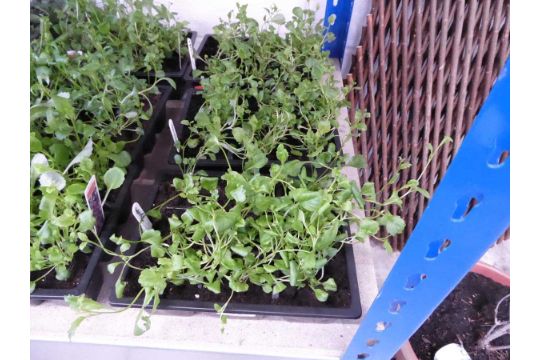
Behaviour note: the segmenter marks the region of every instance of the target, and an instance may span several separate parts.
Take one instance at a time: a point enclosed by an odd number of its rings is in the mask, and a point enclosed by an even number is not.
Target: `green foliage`
[[[93,233],[94,220],[86,205],[83,194],[85,186],[94,174],[102,187],[102,197],[105,202],[110,192],[120,187],[131,158],[125,148],[128,143],[136,141],[143,132],[142,125],[150,116],[152,110],[149,97],[159,94],[156,83],[149,84],[133,75],[138,70],[156,72],[158,82],[163,79],[162,63],[165,57],[185,53],[180,47],[184,42],[184,23],[174,22],[174,16],[166,7],[147,0],[104,1],[98,6],[94,0],[69,0],[65,1],[32,1],[32,35],[30,61],[30,131],[30,155],[31,161],[30,204],[30,271],[42,270],[47,274],[54,270],[58,280],[66,280],[70,275],[69,266],[76,251],[88,252],[95,237]],[[30,283],[32,291],[43,276]]]
[[[150,315],[144,309],[151,306],[154,312],[167,287],[188,284],[200,286],[216,294],[229,290],[231,295],[225,304],[214,304],[223,325],[227,322],[225,311],[234,294],[258,287],[275,298],[288,287],[309,288],[320,302],[324,302],[338,290],[337,282],[325,272],[325,267],[346,244],[374,238],[389,249],[388,237],[401,233],[406,223],[392,211],[401,206],[402,198],[413,191],[423,193],[416,178],[394,191],[388,199],[383,199],[370,181],[357,186],[341,173],[343,166],[364,168],[368,165],[363,155],[346,158],[336,149],[334,142],[337,126],[336,118],[341,107],[346,106],[346,89],[341,89],[333,80],[334,68],[320,46],[333,37],[315,19],[314,12],[296,7],[289,21],[273,7],[267,11],[262,24],[247,16],[247,6],[239,5],[236,13],[231,12],[214,30],[219,43],[219,50],[215,57],[204,59],[206,67],[195,75],[202,75],[204,103],[192,121],[181,121],[190,131],[190,139],[175,146],[179,152],[176,161],[183,172],[171,182],[177,193],[148,211],[147,215],[169,225],[165,231],[145,230],[135,240],[112,236],[111,240],[118,245],[118,259],[108,265],[110,273],[120,266],[140,270],[138,281],[144,295],[143,305],[136,320],[134,335],[140,335],[150,328]],[[218,178],[195,169],[197,161],[204,158],[214,159],[218,153],[243,159],[242,170],[229,168]],[[107,171],[104,180],[108,189],[121,182],[122,167],[115,161],[116,167]],[[54,209],[57,191],[53,186],[39,211],[48,214]],[[178,197],[188,202],[172,214],[166,204]],[[142,254],[152,257],[152,263],[141,269],[132,262]],[[411,164],[402,162],[385,187],[397,183],[400,173]],[[370,114],[361,113],[357,125],[350,130],[355,134],[366,129],[362,119]],[[115,286],[116,296],[122,297],[126,285],[121,276]],[[37,158],[34,168],[35,177],[47,170]],[[66,96],[58,103],[65,114],[70,113]],[[32,136],[32,148],[43,148],[41,138]],[[40,70],[40,80],[46,82],[52,75]],[[350,236],[347,225],[355,225],[358,231]],[[282,27],[288,31],[284,38],[277,34]],[[41,235],[45,240],[49,236],[46,228]],[[62,221],[71,222],[69,212]],[[188,158],[186,149],[197,155]]]
[[[334,68],[326,53],[319,50],[326,40],[323,36],[324,30],[321,22],[316,22],[314,11],[295,8],[293,18],[287,21],[275,6],[268,9],[261,24],[247,16],[247,7],[239,4],[237,13],[229,12],[227,19],[214,28],[214,35],[219,43],[219,50],[215,57],[204,59],[205,67],[197,72],[202,78],[204,103],[193,122],[185,122],[190,129],[190,138],[178,147],[183,169],[189,173],[197,161],[204,158],[212,159],[219,153],[233,155],[245,161],[245,169],[259,169],[269,158],[284,162],[295,157],[302,157],[328,164],[338,156],[333,140],[339,108],[346,105],[345,90],[338,87],[332,75]],[[199,144],[194,158],[187,157],[188,149],[193,153],[191,144]],[[278,28],[286,28],[288,33],[283,37],[278,34]]]

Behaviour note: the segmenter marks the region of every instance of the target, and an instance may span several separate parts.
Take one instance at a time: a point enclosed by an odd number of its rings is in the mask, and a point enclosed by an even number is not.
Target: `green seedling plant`
[[[140,335],[150,328],[150,316],[157,310],[160,300],[167,288],[185,284],[198,285],[216,294],[223,292],[231,293],[224,304],[214,304],[224,326],[227,320],[225,311],[234,294],[248,291],[250,287],[259,286],[264,292],[276,297],[288,287],[308,287],[319,301],[324,302],[338,289],[334,279],[325,275],[325,267],[345,244],[365,241],[372,238],[382,241],[386,248],[392,250],[387,239],[402,232],[406,223],[390,210],[395,206],[400,209],[403,198],[414,192],[430,197],[418,184],[417,180],[407,182],[383,202],[377,201],[382,194],[376,194],[373,182],[366,182],[360,188],[341,173],[342,166],[362,167],[362,162],[355,157],[346,161],[342,157],[335,167],[321,166],[323,171],[313,172],[314,164],[308,161],[290,160],[288,152],[281,144],[277,150],[279,163],[270,165],[268,176],[260,173],[267,163],[239,172],[230,169],[220,176],[210,176],[203,170],[172,179],[176,193],[147,212],[154,221],[166,220],[169,228],[163,232],[153,229],[141,231],[139,239],[127,239],[113,235],[110,239],[118,245],[117,253],[109,252],[118,257],[107,267],[111,274],[120,267],[115,289],[116,296],[122,299],[127,283],[123,276],[127,268],[138,272],[139,288],[128,308],[142,298],[142,305],[135,322],[134,335]],[[150,254],[153,264],[142,268],[131,263],[143,253]],[[95,311],[80,309],[88,317],[113,311],[101,308]],[[402,171],[411,165],[403,160],[392,179],[397,179]],[[75,310],[81,300],[70,296],[69,301]],[[350,234],[347,230],[353,223],[357,228],[356,234]],[[186,205],[178,207],[174,200],[182,200]],[[431,160],[440,147],[430,153]],[[150,306],[152,310],[148,314],[145,308]]]
[[[327,154],[335,134],[337,113],[341,107],[346,106],[345,91],[336,85],[333,76],[334,67],[328,58],[328,52],[321,52],[321,46],[327,41],[332,40],[332,34],[323,27],[321,21],[316,22],[314,11],[297,7],[293,9],[293,18],[287,22],[275,6],[266,10],[262,24],[247,16],[247,6],[239,6],[236,14],[229,12],[227,19],[214,28],[214,35],[219,43],[219,49],[215,57],[203,59],[207,68],[195,72],[202,80],[204,103],[193,121],[181,121],[189,130],[191,136],[182,143],[177,144],[178,153],[177,162],[186,171],[191,171],[198,160],[206,158],[214,160],[219,153],[227,159],[231,156],[247,161],[263,161],[264,157],[274,157],[277,147],[281,144],[294,156],[307,159],[318,159],[323,153]],[[278,32],[285,28],[289,32],[282,38]],[[194,157],[186,155],[198,148]]]
[[[400,209],[404,197],[415,191],[429,198],[429,193],[419,187],[419,178],[410,180],[395,190],[385,199],[370,181],[359,186],[341,173],[343,167],[363,168],[367,163],[362,155],[348,157],[340,153],[333,143],[339,109],[345,105],[348,88],[340,89],[333,81],[334,69],[320,50],[323,43],[333,37],[314,18],[314,11],[294,8],[293,19],[287,22],[275,7],[268,9],[262,25],[247,16],[245,6],[240,6],[234,20],[232,14],[214,30],[221,48],[215,57],[205,59],[207,67],[202,74],[204,103],[192,122],[184,121],[191,134],[185,143],[176,143],[181,175],[170,181],[175,193],[147,212],[148,217],[159,223],[165,223],[165,228],[141,230],[139,238],[129,239],[114,235],[110,239],[118,245],[116,252],[106,250],[117,257],[108,264],[110,274],[119,269],[115,290],[117,298],[124,298],[127,284],[124,274],[128,270],[138,272],[138,287],[127,295],[134,298],[128,308],[139,302],[142,306],[135,320],[134,335],[140,335],[150,328],[150,319],[168,288],[185,284],[200,286],[216,294],[226,293],[228,301],[214,306],[222,322],[226,322],[226,308],[235,295],[256,286],[275,298],[288,287],[308,288],[316,299],[324,303],[338,288],[336,281],[325,272],[326,266],[346,244],[373,239],[381,241],[387,249],[391,249],[387,239],[404,231],[405,223],[392,209]],[[214,176],[195,168],[196,160],[207,157],[214,160],[220,152],[227,158],[231,154],[243,160],[242,170],[229,167],[222,175]],[[113,311],[80,295],[66,299],[73,308],[84,313],[73,323],[70,334],[88,317]],[[369,114],[360,113],[346,140],[366,129],[362,119]],[[402,159],[399,168],[385,186],[397,184],[403,170],[412,165]],[[136,261],[143,254],[152,261],[142,266]],[[186,148],[198,149],[194,157],[185,157]],[[278,35],[280,25],[289,31],[283,38]],[[430,150],[429,163],[440,147]],[[347,230],[352,224],[358,229],[353,235]]]
[[[152,114],[152,100],[159,96],[158,81],[167,81],[174,87],[172,80],[164,77],[162,66],[164,58],[175,51],[181,54],[180,45],[184,38],[184,23],[173,22],[174,15],[163,6],[158,6],[147,0],[107,1],[99,7],[93,0],[68,0],[61,4],[44,2],[34,14],[33,23],[36,27],[31,44],[30,133],[30,182],[31,211],[30,234],[31,292],[40,281],[53,272],[58,282],[70,279],[73,258],[78,252],[89,253],[99,237],[94,228],[95,219],[86,204],[83,193],[90,178],[95,175],[102,190],[104,209],[107,216],[107,201],[122,184],[131,160],[128,150],[144,133],[143,124]],[[155,72],[155,81],[151,83],[133,76],[136,69]]]

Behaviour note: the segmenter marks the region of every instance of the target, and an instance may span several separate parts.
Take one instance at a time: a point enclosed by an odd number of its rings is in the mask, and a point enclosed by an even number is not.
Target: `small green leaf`
[[[160,209],[156,208],[150,210],[145,213],[147,216],[152,218],[156,220],[160,220],[162,217],[162,215]]]
[[[245,186],[241,186],[237,188],[230,193],[233,198],[239,203],[242,203],[246,201],[246,193],[244,187]]]
[[[123,262],[112,262],[107,265],[107,271],[111,274],[113,274],[117,266]]]
[[[332,245],[337,238],[337,233],[339,228],[339,224],[336,222],[329,228],[323,232],[323,233],[316,243],[316,250],[322,250],[332,246]]]
[[[416,187],[418,188],[414,189],[424,197],[427,199],[429,199],[431,197],[430,193],[426,190],[420,187]]]
[[[294,7],[292,11],[295,16],[299,18],[302,18],[303,16],[303,9],[301,7],[295,6],[297,7]]]
[[[151,267],[153,268],[147,268],[142,270],[139,276],[138,281],[141,286],[147,290],[155,290],[155,293],[162,294],[165,289],[167,285],[165,278],[163,273],[161,273],[159,268]]]
[[[220,280],[216,280],[216,281],[208,283],[205,284],[205,287],[212,292],[216,294],[220,294],[221,292],[221,282]],[[215,305],[217,305],[216,303]]]
[[[215,177],[202,177],[201,180],[201,187],[206,190],[210,192],[216,189],[217,187],[219,178]]]
[[[233,279],[229,280],[229,285],[230,289],[236,292],[244,292],[248,290],[249,289],[249,285],[247,283],[238,281]]]
[[[79,226],[78,230],[81,232],[85,232],[90,230],[94,227],[95,223],[95,219],[93,215],[91,210],[86,210],[79,214],[78,218],[79,222]]]
[[[125,281],[121,281],[119,278],[118,280],[115,284],[115,294],[118,299],[124,298],[123,297],[125,288],[127,283]]]
[[[332,26],[333,25],[334,25],[336,19],[336,15],[335,14],[331,14],[328,18],[328,24]]]
[[[124,168],[128,166],[131,162],[131,158],[130,154],[126,151],[123,151],[117,154],[109,154],[108,157],[112,160],[113,160],[116,166]]]
[[[56,272],[55,278],[60,281],[66,281],[70,278],[71,274],[71,272],[64,266],[57,266],[55,270]]]
[[[237,142],[241,144],[244,143],[245,140],[247,140],[247,136],[246,132],[243,128],[237,127],[235,128],[233,128],[232,133],[234,138]]]
[[[277,14],[275,14],[270,21],[276,24],[281,25],[285,24],[286,21],[284,15],[280,13]]]
[[[366,168],[367,164],[366,160],[364,156],[360,154],[357,154],[351,159],[347,165],[356,168],[361,169]]]
[[[402,170],[410,168],[412,165],[411,163],[406,161],[402,161],[399,166],[399,170]]]
[[[375,235],[379,230],[379,223],[376,221],[371,219],[365,218],[364,218],[360,220],[359,228],[361,232],[369,236],[370,235]]]
[[[245,247],[241,245],[233,245],[232,247],[231,245],[231,250],[235,253],[243,257],[247,256],[251,251],[251,247]]]
[[[83,295],[76,296],[72,295],[68,295],[63,298],[73,310],[87,312],[91,312],[95,310],[99,310],[103,308],[103,305]]]
[[[330,278],[324,282],[323,283],[323,288],[327,291],[333,291],[333,292],[337,291],[337,286],[334,279],[332,278]]]
[[[362,194],[368,199],[371,200],[375,200],[375,188],[374,183],[370,182],[367,182],[363,184],[361,190]]]
[[[53,95],[52,97],[52,101],[55,108],[59,113],[69,118],[74,118],[75,116],[75,110],[71,104],[68,93],[60,93],[57,95]]]
[[[272,293],[277,295],[286,289],[286,285],[283,283],[279,281],[277,281],[275,285],[274,285],[272,289]]]
[[[108,170],[107,171],[104,176],[104,181],[106,186],[108,190],[113,190],[119,188],[122,184],[124,182],[125,176],[121,169],[117,167],[113,167]]]
[[[289,155],[288,152],[283,144],[279,144],[276,151],[276,155],[281,164],[285,163],[287,160]]]
[[[386,240],[383,242],[383,246],[387,252],[391,254],[392,252],[393,254],[393,250],[391,245],[390,244],[388,240]]]
[[[316,259],[315,254],[311,253],[303,252],[299,252],[297,256],[300,262],[300,265],[303,269],[308,270],[312,269],[316,267]]]
[[[328,298],[328,294],[325,290],[321,289],[314,289],[314,293],[318,301],[322,302],[326,302]]]
[[[405,227],[405,223],[403,219],[399,216],[386,213],[379,219],[379,223],[384,226],[389,234],[393,236],[399,234],[403,231]]]
[[[295,261],[291,260],[289,263],[290,275],[289,281],[291,286],[296,286],[297,282],[297,265]]]
[[[81,324],[87,317],[88,316],[79,316],[72,322],[70,327],[68,331],[68,337],[70,341],[74,335],[77,329]]]

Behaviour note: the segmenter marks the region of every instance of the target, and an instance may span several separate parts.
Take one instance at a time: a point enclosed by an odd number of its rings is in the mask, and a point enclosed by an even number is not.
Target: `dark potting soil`
[[[186,60],[185,56],[181,58],[179,57],[178,52],[174,51],[169,57],[165,58],[162,65],[163,67],[163,71],[167,73],[170,72],[176,72],[180,71],[181,67]]]
[[[36,288],[47,289],[72,289],[78,286],[81,280],[91,255],[79,252],[77,252],[74,256],[73,260],[70,266],[71,274],[70,278],[66,281],[58,281],[55,276],[56,274],[54,270],[51,272],[41,280],[36,283]],[[48,270],[32,271],[29,278],[33,281],[44,275]]]
[[[142,138],[142,134],[140,137],[135,131],[137,124],[132,124],[124,131],[118,136],[113,139],[116,141],[126,141],[124,148],[129,154],[135,146],[137,142],[136,140],[140,140]],[[151,95],[148,97],[152,106],[152,109],[155,111],[162,94],[158,92],[158,94]],[[146,120],[142,120],[141,122],[144,133],[146,134],[150,125],[150,119]],[[150,107],[147,101],[144,100],[143,107],[143,111],[147,111]],[[150,114],[151,117],[153,114]]]
[[[479,274],[469,273],[432,314],[414,335],[410,339],[411,344],[419,359],[424,360],[433,359],[435,352],[443,346],[452,343],[462,344],[473,360],[503,360],[510,359],[510,350],[487,352],[477,347],[477,343],[487,332],[494,323],[494,312],[498,301],[510,292],[509,288]],[[509,299],[499,305],[498,320],[509,320]],[[502,346],[510,344],[510,336],[506,335],[494,341],[492,345]]]
[[[337,292],[330,292],[327,302],[319,302],[309,287],[299,288],[289,287],[279,294],[278,299],[272,299],[272,294],[266,294],[259,285],[250,284],[248,292],[235,293],[230,303],[278,305],[344,308],[351,306],[351,293],[347,276],[345,251],[343,249],[325,266],[324,281],[330,277],[334,278],[337,286]],[[204,302],[225,303],[232,292],[224,280],[220,294],[216,294],[206,289],[201,285],[192,285],[187,283],[178,287],[169,283],[161,299],[182,300]],[[156,229],[160,230],[164,237],[169,231],[167,218],[175,213],[178,217],[190,206],[187,200],[178,197],[168,203],[162,210],[162,219],[154,224]],[[124,293],[125,297],[134,297],[141,289],[138,281],[139,271],[130,270],[125,279],[127,283]],[[154,205],[158,205],[178,193],[171,184],[171,179],[166,179],[160,184]],[[150,252],[146,251],[133,260],[132,264],[137,267],[143,268],[157,264],[157,260],[150,256]],[[226,200],[224,189],[226,184],[218,180],[219,199],[220,203],[225,204]]]
[[[217,53],[219,48],[219,44],[217,40],[212,36],[208,36],[204,45],[199,54],[198,54],[200,58],[204,59],[214,57]],[[197,58],[196,61],[196,66],[198,70],[206,70],[207,67],[206,62]]]

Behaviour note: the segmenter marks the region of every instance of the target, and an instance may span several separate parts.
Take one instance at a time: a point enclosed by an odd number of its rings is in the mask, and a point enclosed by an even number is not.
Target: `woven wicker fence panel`
[[[493,85],[509,54],[509,0],[469,0],[453,1],[373,0],[373,7],[362,33],[362,39],[353,60],[352,70],[345,81],[355,89],[348,94],[352,105],[349,111],[350,122],[354,122],[356,111],[370,112],[370,117],[364,119],[368,129],[354,140],[357,151],[366,156],[368,166],[360,171],[361,180],[373,182],[381,197],[387,198],[391,192],[405,183],[407,179],[420,178],[420,185],[432,194],[456,152]],[[426,199],[417,194],[407,196],[403,202],[401,213],[406,223],[404,234],[392,238],[392,247],[401,249],[421,216],[427,203]],[[402,173],[400,180],[390,187],[385,185],[398,168],[400,158],[406,159],[413,165]],[[446,135],[454,141],[443,146],[428,165],[430,143],[436,149]],[[508,229],[503,238],[509,237]]]

